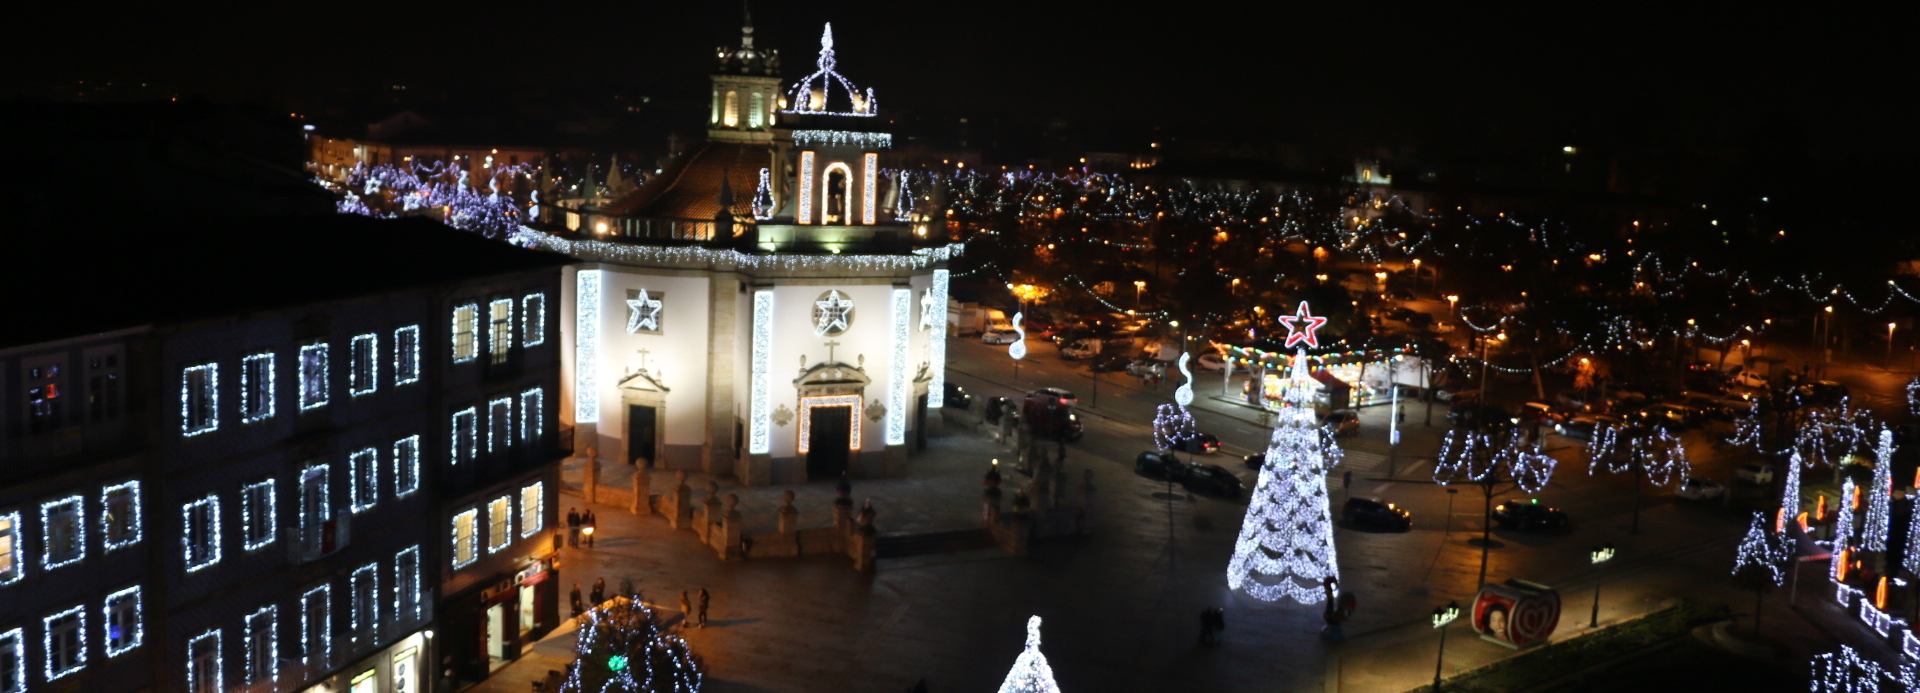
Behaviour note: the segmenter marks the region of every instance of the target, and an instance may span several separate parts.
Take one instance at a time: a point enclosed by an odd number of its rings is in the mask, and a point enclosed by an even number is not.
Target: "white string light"
[[[802,147],[832,147],[845,146],[863,149],[884,149],[892,147],[892,137],[891,133],[836,130],[802,129],[789,131],[796,145]]]
[[[183,521],[183,549],[185,572],[191,574],[218,564],[222,559],[220,509],[218,494],[209,494],[204,497],[182,505]],[[196,528],[204,533],[207,541],[204,545],[196,546],[195,541]],[[204,513],[203,517],[195,519],[196,513]]]
[[[599,419],[599,362],[598,355],[601,291],[603,270],[591,269],[579,269],[576,276],[575,403],[575,419],[577,423],[597,423]]]
[[[218,387],[218,363],[208,363],[183,369],[181,389],[181,421],[183,437],[193,437],[216,430],[219,426]]]
[[[117,657],[138,648],[144,642],[144,618],[141,588],[136,585],[110,594],[104,599],[102,609],[104,630],[103,649],[108,658]],[[122,638],[113,630],[121,625],[115,617],[116,608],[128,605],[132,615],[130,626],[131,632]],[[117,646],[116,640],[121,641]]]
[[[276,483],[274,479],[270,478],[242,487],[241,496],[243,547],[246,551],[256,551],[274,543],[277,538],[277,504]],[[261,517],[254,517],[254,504],[248,501],[252,498],[260,498]],[[265,529],[258,541],[253,540],[256,527]]]
[[[185,665],[189,691],[224,691],[224,665],[222,640],[224,634],[216,627],[190,639],[187,645],[188,660]],[[206,671],[200,670],[200,658],[194,655],[209,646],[212,652],[212,666]]]
[[[964,251],[964,243],[952,243],[934,248],[919,248],[908,254],[889,255],[873,254],[829,254],[819,255],[790,253],[746,254],[730,249],[716,249],[693,246],[659,246],[584,239],[574,240],[523,227],[511,237],[516,245],[569,255],[581,260],[632,265],[672,265],[695,269],[812,272],[816,271],[895,272],[921,269],[959,257]],[[581,276],[596,270],[580,270]]]
[[[51,682],[79,672],[85,668],[88,658],[87,617],[85,605],[78,605],[43,618],[43,673],[46,681]],[[56,632],[57,624],[68,619],[74,619],[74,646],[69,663],[56,663],[54,641],[60,635]],[[66,668],[55,668],[60,664],[67,664]]]
[[[377,450],[373,448],[365,448],[349,454],[349,470],[350,482],[349,486],[350,506],[353,512],[358,513],[369,510],[376,506],[378,501],[378,485],[379,467]]]
[[[102,548],[106,553],[138,544],[143,538],[143,500],[140,481],[133,480],[104,487],[101,494]],[[112,501],[114,496],[122,493],[131,497],[127,505],[127,517],[123,518],[113,518]],[[124,519],[125,535],[116,540],[112,530],[115,519]]]
[[[886,414],[886,444],[891,445],[905,444],[910,384],[908,356],[911,332],[911,320],[913,305],[911,288],[896,288],[891,291],[891,326],[892,338],[891,361],[889,368],[888,401],[889,410]]]
[[[83,496],[75,495],[42,503],[40,509],[43,538],[42,546],[43,552],[42,560],[43,570],[50,570],[77,563],[85,559],[88,545],[86,529],[88,525]],[[54,529],[59,523],[55,516],[63,514],[70,515],[72,554],[63,558],[56,557],[55,552],[62,549],[55,540]]]
[[[1749,529],[1737,548],[1734,566],[1731,572],[1736,575],[1749,570],[1758,571],[1775,586],[1783,584],[1785,577],[1781,564],[1787,557],[1773,534],[1767,531],[1763,514],[1755,512]]]
[[[922,308],[922,329],[933,333],[927,338],[928,372],[930,377],[928,387],[928,410],[944,408],[944,395],[946,352],[946,325],[950,272],[946,269],[934,269]]]
[[[249,674],[261,667],[265,667],[267,681],[278,682],[279,673],[277,605],[269,604],[245,617],[244,624],[247,639],[245,648],[246,662]],[[257,626],[263,620],[267,637],[263,639],[255,639],[252,634],[262,629]],[[265,651],[256,652],[255,645],[264,645]],[[255,662],[257,656],[261,661]]]
[[[247,356],[242,359],[240,374],[240,410],[242,423],[254,423],[269,419],[275,415],[277,386],[276,359],[274,352],[264,352]],[[264,387],[256,388],[253,379],[262,376]],[[257,369],[259,376],[254,375]]]
[[[393,445],[393,455],[396,479],[395,498],[404,498],[419,490],[420,474],[420,436],[412,435],[395,441]]]
[[[769,399],[771,372],[772,328],[775,297],[773,290],[765,289],[753,292],[751,373],[750,378],[749,444],[750,454],[764,454],[770,452],[771,436],[771,409]]]
[[[411,384],[419,381],[421,376],[420,359],[421,350],[420,325],[412,325],[395,329],[394,377],[396,386]]]
[[[1883,552],[1887,550],[1891,523],[1891,496],[1893,484],[1893,457],[1895,450],[1894,438],[1891,430],[1883,428],[1880,435],[1871,486],[1866,490],[1868,505],[1862,530],[1863,548],[1869,551]]]
[[[1297,353],[1289,380],[1285,384],[1270,441],[1227,573],[1228,585],[1266,602],[1288,597],[1301,604],[1314,604],[1323,600],[1322,581],[1339,577],[1325,475],[1334,462],[1327,456],[1321,427],[1314,410],[1314,397],[1320,386],[1309,372],[1304,348]]]
[[[325,406],[329,403],[328,381],[329,375],[329,345],[325,342],[302,345],[299,351],[299,375],[300,411],[307,411]]]
[[[378,390],[379,376],[377,366],[379,359],[378,334],[361,334],[350,339],[349,395],[356,397],[372,394]]]
[[[1040,635],[1041,617],[1036,615],[1030,617],[1027,623],[1027,635],[1024,647],[999,689],[999,693],[1061,693],[1047,659],[1040,649],[1041,639]]]

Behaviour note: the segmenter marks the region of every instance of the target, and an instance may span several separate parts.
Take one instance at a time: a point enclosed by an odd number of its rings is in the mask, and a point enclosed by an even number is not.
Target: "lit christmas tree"
[[[1040,649],[1040,632],[1041,619],[1038,615],[1030,617],[1027,626],[1027,636],[1025,646],[999,690],[1002,693],[1059,693],[1060,689],[1054,679],[1049,663]]]
[[[1339,577],[1325,475],[1338,458],[1332,457],[1314,408],[1314,399],[1320,385],[1310,374],[1304,348],[1295,354],[1289,379],[1285,384],[1270,442],[1228,570],[1228,585],[1263,601],[1274,601],[1284,596],[1302,604],[1317,604],[1323,599],[1323,580]]]
[[[642,603],[620,596],[608,605],[589,610],[579,630],[576,646],[577,656],[561,689],[564,693],[696,693],[702,689],[704,675],[687,642],[677,636],[666,633],[654,622],[652,610]]]
[[[1737,576],[1745,574],[1757,582],[1766,582],[1776,587],[1784,583],[1785,574],[1780,564],[1785,557],[1785,549],[1766,529],[1766,520],[1762,514],[1755,512],[1749,530],[1737,548],[1736,561],[1732,572]]]
[[[1781,500],[1781,507],[1786,515],[1785,519],[1790,522],[1797,518],[1801,510],[1801,489],[1802,469],[1804,465],[1802,457],[1797,447],[1790,453],[1786,463],[1785,478]]]
[[[1892,474],[1894,448],[1893,435],[1890,430],[1883,428],[1880,435],[1872,484],[1866,491],[1868,505],[1862,533],[1862,548],[1869,551],[1886,551],[1891,519],[1890,505],[1893,481]]]

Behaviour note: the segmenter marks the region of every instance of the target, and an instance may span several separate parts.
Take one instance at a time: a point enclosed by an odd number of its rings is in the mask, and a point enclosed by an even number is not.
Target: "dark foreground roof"
[[[759,171],[771,165],[771,145],[758,143],[737,143],[708,141],[689,155],[676,160],[664,171],[624,198],[609,205],[607,211],[618,214],[652,217],[711,220],[720,212],[719,198],[723,179],[728,183],[732,199],[731,210],[738,217],[752,214],[752,199],[758,187]]]
[[[382,220],[346,215],[196,218],[162,216],[126,217],[78,216],[62,223],[17,227],[6,234],[7,285],[15,288],[0,335],[0,347],[9,347],[140,326],[198,320],[448,283],[478,277],[567,264],[566,256],[519,248],[422,219]]]

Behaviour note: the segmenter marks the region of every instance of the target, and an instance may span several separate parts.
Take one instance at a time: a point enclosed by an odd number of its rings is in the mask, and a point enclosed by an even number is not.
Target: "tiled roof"
[[[608,206],[607,211],[617,214],[651,217],[711,220],[720,212],[718,200],[723,177],[728,181],[732,196],[732,213],[742,216],[752,216],[751,202],[758,186],[760,169],[771,166],[772,146],[767,144],[718,142],[709,141],[690,154],[675,161],[661,174],[656,176],[634,192]]]

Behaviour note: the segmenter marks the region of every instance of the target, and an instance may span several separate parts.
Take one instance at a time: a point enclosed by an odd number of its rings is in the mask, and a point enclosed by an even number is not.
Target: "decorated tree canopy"
[[[1061,693],[1055,681],[1049,664],[1044,654],[1040,652],[1040,632],[1041,618],[1036,615],[1028,620],[1025,646],[999,690],[1000,693]]]
[[[586,612],[577,637],[576,659],[562,688],[563,693],[695,693],[702,689],[704,676],[699,662],[683,639],[665,632],[654,620],[652,610],[642,603],[624,596]]]
[[[1783,584],[1785,576],[1781,564],[1787,556],[1787,552],[1775,535],[1767,531],[1766,520],[1762,514],[1755,513],[1748,531],[1737,548],[1735,563],[1732,572],[1735,576],[1759,584],[1769,584],[1776,586]]]

